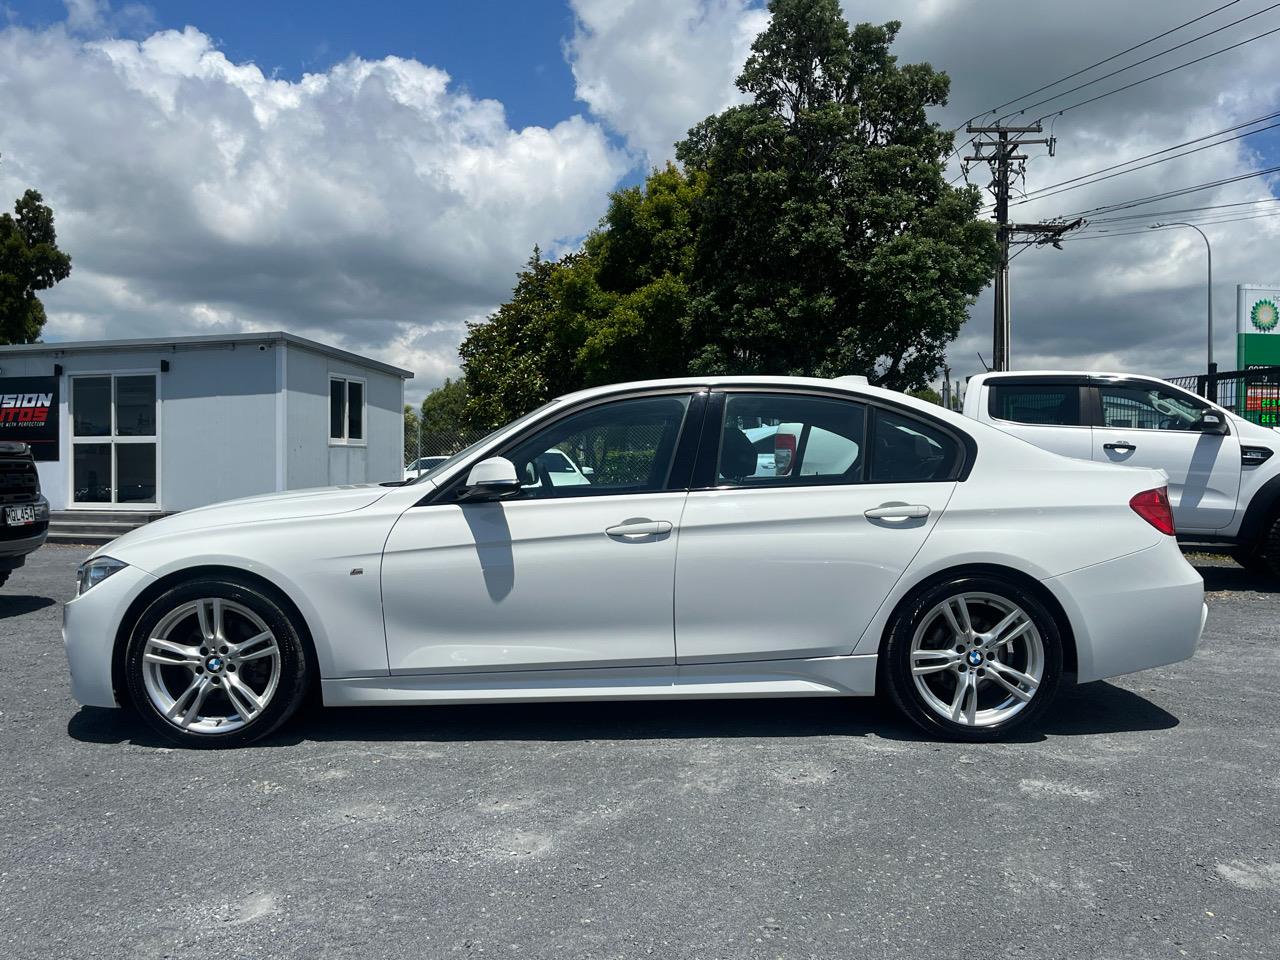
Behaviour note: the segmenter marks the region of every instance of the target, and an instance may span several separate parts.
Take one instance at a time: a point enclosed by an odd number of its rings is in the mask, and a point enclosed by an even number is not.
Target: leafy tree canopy
[[[607,213],[579,251],[552,263],[536,251],[519,275],[512,298],[485,322],[471,327],[460,350],[470,394],[466,409],[475,426],[497,426],[562,393],[600,383],[686,374],[864,374],[879,384],[902,390],[924,385],[934,376],[972,301],[994,271],[997,251],[992,227],[976,218],[981,198],[975,188],[953,189],[942,177],[953,136],[927,120],[926,108],[945,103],[950,81],[927,64],[900,65],[890,52],[899,24],[847,26],[836,0],[771,0],[771,23],[757,39],[737,84],[750,100],[703,121],[676,148],[682,165],[652,171],[643,185],[614,192]]]
[[[51,287],[68,276],[71,268],[71,258],[57,247],[53,212],[43,201],[41,193],[28,189],[15,204],[14,214],[0,214],[0,344],[32,343],[37,340],[46,321],[45,309],[36,294]]]
[[[459,435],[473,428],[468,417],[469,394],[465,378],[446,379],[444,383],[430,392],[422,401],[419,418],[415,417],[425,434]]]
[[[836,0],[772,0],[770,25],[757,38],[737,84],[752,100],[702,121],[676,149],[682,164],[709,174],[695,256],[690,324],[697,350],[691,368],[704,373],[865,374],[882,385],[903,389],[927,381],[940,365],[945,345],[957,335],[968,305],[988,281],[997,259],[993,228],[977,219],[978,191],[948,187],[942,173],[954,138],[926,118],[926,107],[945,104],[950,80],[927,64],[900,65],[889,51],[900,24],[847,26]]]

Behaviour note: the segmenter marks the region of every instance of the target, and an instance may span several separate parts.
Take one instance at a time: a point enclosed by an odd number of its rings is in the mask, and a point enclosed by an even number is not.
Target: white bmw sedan
[[[1037,720],[1065,682],[1095,680],[1187,659],[1195,649],[1204,624],[1203,583],[1177,549],[1162,473],[1063,459],[972,420],[861,381],[758,377],[656,381],[597,388],[561,398],[510,424],[408,485],[361,485],[269,495],[193,510],[145,526],[100,549],[79,569],[79,595],[65,606],[64,633],[75,697],[84,705],[129,707],[166,738],[190,746],[232,746],[261,737],[285,722],[314,687],[327,705],[424,704],[597,699],[888,695],[909,719],[939,738],[995,739]],[[758,428],[784,424],[785,453],[762,472]],[[551,450],[568,456],[588,482],[558,485],[546,470]],[[821,435],[822,457],[807,459],[809,437]]]

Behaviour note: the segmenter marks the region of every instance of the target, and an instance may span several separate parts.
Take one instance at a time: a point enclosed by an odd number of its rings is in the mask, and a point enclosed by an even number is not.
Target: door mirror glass
[[[1196,427],[1201,433],[1212,435],[1223,435],[1227,433],[1227,425],[1224,418],[1220,414],[1210,411],[1204,413],[1197,422]]]
[[[479,462],[470,471],[463,493],[463,499],[474,500],[498,499],[520,492],[521,484],[514,465],[511,461],[501,457],[492,457]]]

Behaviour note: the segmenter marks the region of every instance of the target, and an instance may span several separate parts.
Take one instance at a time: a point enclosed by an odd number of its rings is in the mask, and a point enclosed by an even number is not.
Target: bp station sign
[[[1237,286],[1237,369],[1243,371],[1259,367],[1280,366],[1280,286],[1272,285],[1242,284]],[[1255,422],[1270,426],[1280,426],[1280,393],[1274,384],[1253,385],[1246,384],[1245,409],[1240,412]]]
[[[11,377],[0,379],[0,440],[30,443],[34,459],[44,461],[58,460],[59,443],[58,418],[58,377]]]

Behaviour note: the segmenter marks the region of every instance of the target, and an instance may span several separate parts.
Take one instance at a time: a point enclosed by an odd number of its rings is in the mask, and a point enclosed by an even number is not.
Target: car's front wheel
[[[164,738],[188,747],[225,747],[242,745],[266,735],[286,721],[304,700],[309,670],[304,644],[290,615],[273,595],[246,584],[219,578],[196,578],[166,591],[147,608],[135,626],[125,652],[125,672],[130,700],[145,721]]]
[[[1013,582],[994,576],[963,576],[934,585],[913,598],[895,617],[883,654],[885,683],[894,702],[907,717],[932,735],[971,741],[1000,739],[1035,719],[1049,706],[1059,687],[1063,663],[1061,634],[1051,614],[1033,595]]]

